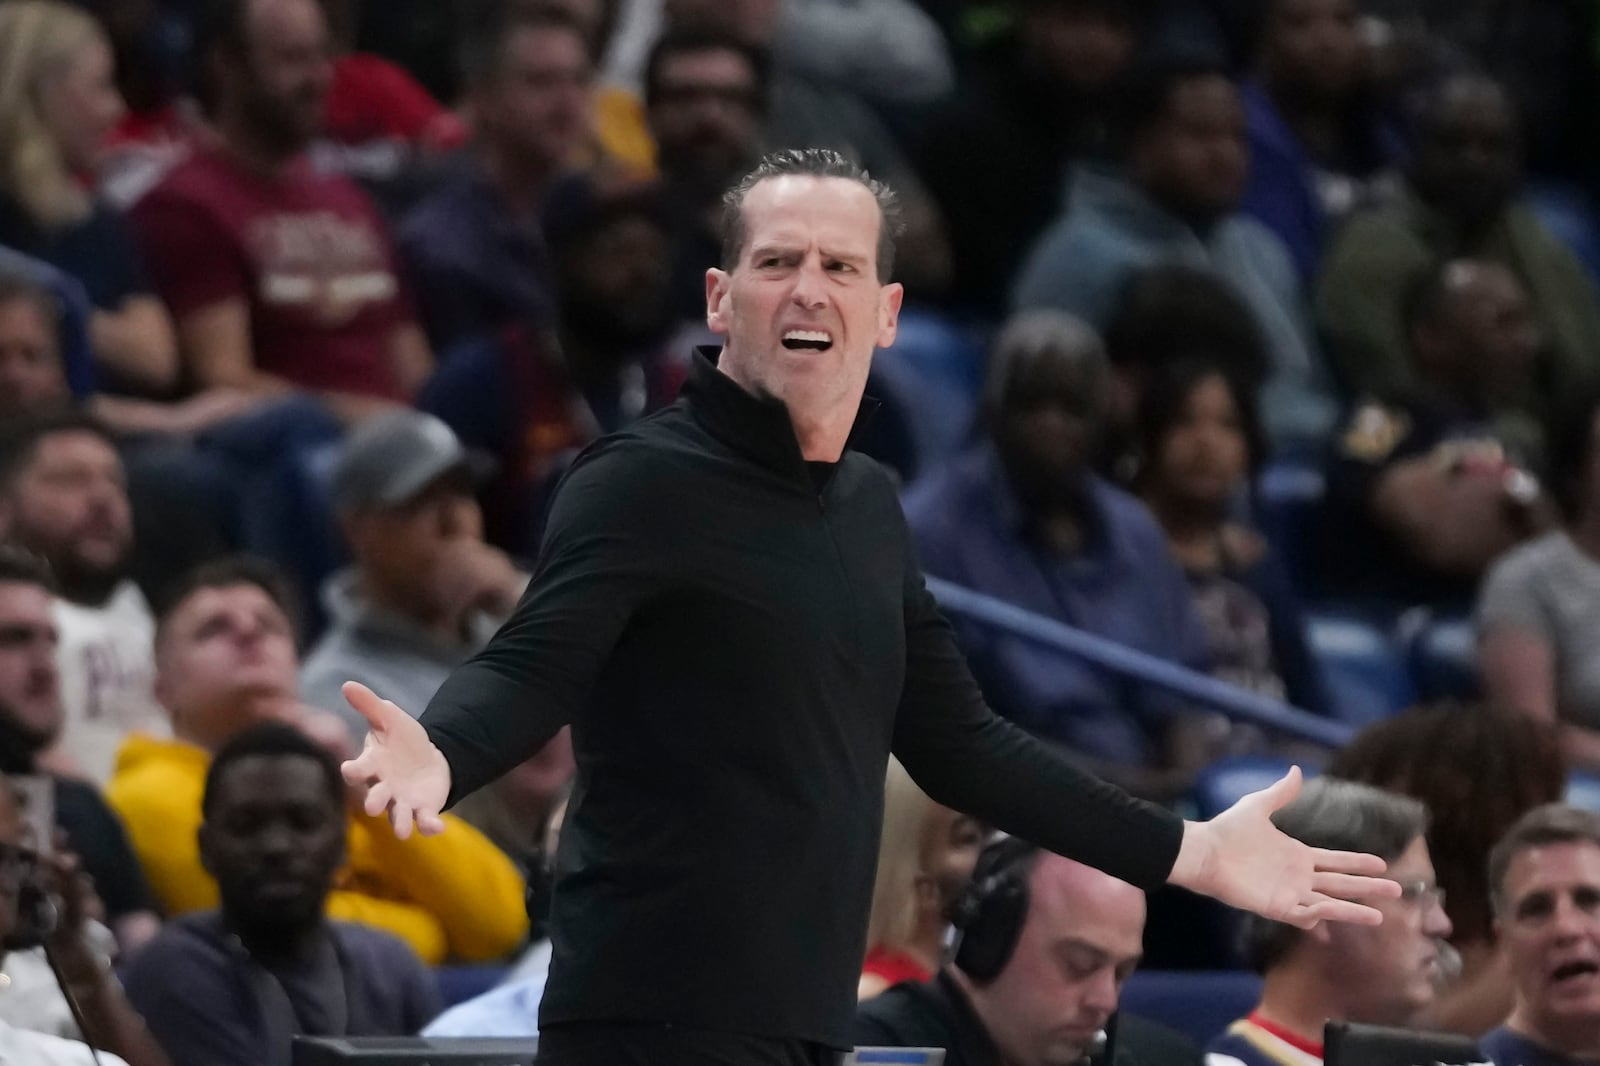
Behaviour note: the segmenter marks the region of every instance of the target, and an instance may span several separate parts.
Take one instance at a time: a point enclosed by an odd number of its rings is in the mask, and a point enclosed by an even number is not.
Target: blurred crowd
[[[1501,1066],[1600,1058],[1600,824],[1576,807],[1600,755],[1600,492],[1600,154],[1586,117],[1600,102],[1600,8],[1562,0],[0,0],[0,764],[20,787],[0,804],[0,884],[17,900],[0,989],[0,1061],[74,1062],[81,1037],[137,1066],[285,1061],[292,1033],[414,1034],[441,1010],[435,966],[516,963],[506,985],[439,1018],[432,1032],[519,1033],[531,1028],[550,948],[541,931],[551,852],[575,766],[568,736],[452,812],[446,834],[401,842],[348,797],[336,766],[364,737],[339,688],[358,680],[415,714],[512,611],[536,566],[544,505],[568,463],[588,443],[670,403],[693,361],[717,355],[705,321],[706,269],[723,264],[722,192],[772,148],[831,146],[895,188],[906,222],[894,269],[907,294],[897,345],[876,355],[869,390],[883,405],[856,442],[897,474],[923,566],[936,576],[1362,732],[1334,753],[958,616],[956,634],[993,707],[1143,797],[1205,815],[1234,770],[1300,764],[1319,776],[1282,822],[1303,840],[1382,853],[1404,890],[1383,935],[1262,928],[1017,847],[983,850],[986,827],[932,804],[894,764],[862,995],[864,1042],[965,1042],[1015,1066],[1049,1063],[1051,1025],[1098,1033],[1133,967],[1261,970],[1262,1003],[1221,1039],[1213,1065],[1319,1062],[1322,1018],[1428,1025],[1480,1036]],[[1117,1032],[1154,1061],[1196,1061],[1130,1021]],[[950,922],[970,944],[946,963]]]

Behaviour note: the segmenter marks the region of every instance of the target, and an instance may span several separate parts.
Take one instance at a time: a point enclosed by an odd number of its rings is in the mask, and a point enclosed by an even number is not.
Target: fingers
[[[417,825],[421,834],[425,836],[435,836],[445,831],[446,825],[442,817],[436,813],[429,813],[418,811],[416,817]]]
[[[1312,891],[1319,894],[1349,900],[1372,900],[1397,898],[1401,890],[1399,883],[1386,878],[1358,876],[1349,874],[1320,871],[1313,874],[1311,885]]]
[[[346,783],[352,785],[364,785],[375,776],[375,771],[370,760],[364,755],[346,761],[341,764],[341,773]]]
[[[1299,910],[1299,917],[1306,923],[1301,927],[1308,928],[1322,921],[1335,921],[1361,925],[1380,925],[1383,920],[1382,913],[1373,907],[1350,901],[1323,897],[1308,905],[1302,904]]]
[[[393,703],[383,699],[362,683],[351,681],[345,683],[340,689],[349,704],[366,720],[373,733],[383,733],[387,731],[393,720],[393,715],[404,713]]]
[[[1362,853],[1315,848],[1312,850],[1315,869],[1320,872],[1334,872],[1375,877],[1383,874],[1387,869],[1387,863],[1378,856]]]
[[[1302,774],[1298,765],[1293,765],[1285,775],[1262,792],[1267,801],[1269,814],[1287,805],[1299,794],[1303,780]]]
[[[378,780],[369,787],[363,805],[363,809],[368,816],[375,817],[381,814],[388,808],[393,797],[393,789],[390,783]]]
[[[414,813],[412,807],[396,802],[391,806],[389,814],[391,824],[397,839],[403,841],[408,839],[412,831],[414,820]]]

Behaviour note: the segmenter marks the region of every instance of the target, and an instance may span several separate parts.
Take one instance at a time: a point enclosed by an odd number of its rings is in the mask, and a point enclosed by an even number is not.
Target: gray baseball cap
[[[381,415],[359,426],[346,438],[333,468],[331,489],[334,506],[341,511],[402,505],[445,475],[459,471],[476,483],[492,474],[495,462],[485,455],[468,450],[446,423],[434,416],[408,408]]]

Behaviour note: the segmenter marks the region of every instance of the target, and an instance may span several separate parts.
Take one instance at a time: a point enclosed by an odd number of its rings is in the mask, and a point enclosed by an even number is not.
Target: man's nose
[[[817,309],[825,305],[825,298],[823,292],[824,276],[819,264],[807,261],[798,270],[792,296],[795,304],[808,309]]]

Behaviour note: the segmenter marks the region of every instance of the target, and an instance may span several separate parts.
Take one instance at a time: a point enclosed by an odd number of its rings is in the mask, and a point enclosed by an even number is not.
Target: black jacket
[[[558,853],[552,917],[553,963],[541,1021],[657,1021],[847,1047],[876,859],[886,761],[892,749],[931,797],[1146,887],[1164,882],[1183,832],[1179,819],[1098,782],[988,710],[920,577],[892,481],[876,463],[850,451],[831,469],[807,466],[782,403],[754,397],[700,358],[678,403],[587,449],[556,492],[534,582],[501,633],[441,687],[422,722],[452,767],[454,800],[515,766],[571,721],[579,775]]]

